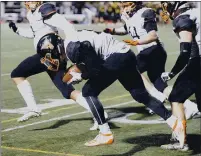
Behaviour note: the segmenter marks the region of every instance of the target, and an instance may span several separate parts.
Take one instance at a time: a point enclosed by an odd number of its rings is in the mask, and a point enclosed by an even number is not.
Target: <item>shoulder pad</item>
[[[180,16],[175,19],[174,19],[173,23],[174,31],[177,32],[185,30],[190,31],[192,31],[193,30],[195,25],[193,21],[194,20],[191,20],[189,15],[182,15]]]
[[[156,18],[156,14],[154,10],[150,9],[146,9],[142,14],[142,17],[146,20],[152,20]]]
[[[44,18],[46,18],[56,13],[56,9],[55,5],[48,3],[43,4],[39,9],[39,13],[40,11],[42,16]]]

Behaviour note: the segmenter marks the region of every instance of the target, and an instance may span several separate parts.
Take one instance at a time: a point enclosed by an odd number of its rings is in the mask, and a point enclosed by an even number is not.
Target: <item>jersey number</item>
[[[137,31],[135,27],[129,27],[129,32],[133,38],[136,38],[140,39],[140,37],[137,33]]]

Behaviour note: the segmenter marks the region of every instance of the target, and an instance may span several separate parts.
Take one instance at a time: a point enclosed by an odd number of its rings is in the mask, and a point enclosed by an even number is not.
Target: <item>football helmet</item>
[[[53,34],[48,34],[42,37],[38,43],[37,48],[37,53],[42,57],[41,62],[43,64],[50,70],[54,71],[58,71],[60,65],[65,63],[66,61],[64,45],[63,40],[61,37],[56,34],[55,34],[51,33]]]
[[[185,4],[187,4],[187,2],[183,1],[180,2],[176,1],[178,2],[168,1],[164,1],[162,2],[161,3],[162,11],[161,15],[162,19],[166,22],[170,19],[172,20],[178,16],[179,14],[184,12],[190,8],[190,6]]]
[[[28,10],[32,10],[32,11],[36,10],[37,7],[41,5],[42,5],[43,2],[41,1],[25,1],[24,3],[26,7]]]
[[[129,2],[121,2],[121,7],[120,5],[121,11],[121,12],[128,13],[126,14],[130,17],[134,16],[132,15],[134,14],[140,9],[143,7],[142,2],[138,1],[132,1],[134,2],[131,1]]]

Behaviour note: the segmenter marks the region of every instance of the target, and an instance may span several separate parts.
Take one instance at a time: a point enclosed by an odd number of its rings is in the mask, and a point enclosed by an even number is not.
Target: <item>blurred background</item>
[[[56,5],[58,12],[58,13],[63,14],[66,18],[68,20],[76,24],[91,24],[96,23],[94,24],[101,23],[119,23],[120,21],[120,10],[119,6],[120,2],[92,2],[94,1],[88,2],[80,1],[78,2],[49,2]],[[5,22],[11,20],[19,23],[23,22],[27,22],[26,17],[26,7],[24,6],[24,2],[1,2],[1,22]],[[156,12],[157,14],[157,18],[158,22],[162,22],[159,15],[161,11],[160,4],[160,2],[144,2],[145,6],[153,8]]]

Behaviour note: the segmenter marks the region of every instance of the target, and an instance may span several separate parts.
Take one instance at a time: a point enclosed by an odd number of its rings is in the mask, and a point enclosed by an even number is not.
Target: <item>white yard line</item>
[[[47,123],[53,121],[64,119],[79,115],[88,113],[88,111],[84,111],[82,112],[76,113],[63,116],[59,117],[57,117],[50,119],[37,122],[35,122],[33,123],[20,126],[12,127],[13,128],[8,128],[4,130],[2,130],[2,132],[6,132],[15,130],[20,129],[31,126],[40,124],[45,123]],[[118,107],[132,103],[136,102],[133,100],[131,101],[122,103],[110,106],[104,107],[105,108],[114,108]]]

